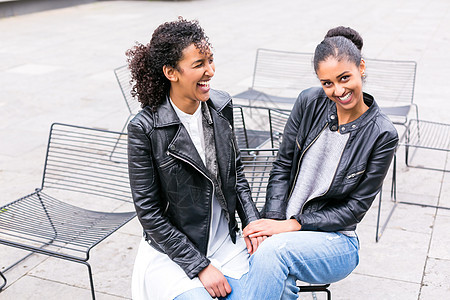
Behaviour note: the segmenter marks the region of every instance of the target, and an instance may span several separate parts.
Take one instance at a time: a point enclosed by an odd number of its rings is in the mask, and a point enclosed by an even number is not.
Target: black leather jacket
[[[183,269],[190,278],[194,277],[211,262],[205,256],[207,250],[211,213],[211,204],[214,187],[206,169],[187,131],[178,118],[169,101],[165,101],[153,113],[149,107],[144,108],[128,125],[128,148],[130,184],[138,218],[143,228],[146,240],[156,249],[166,254]],[[250,222],[259,218],[258,212],[252,200],[248,183],[244,177],[242,165],[232,129],[233,120],[231,98],[227,93],[211,90],[208,105],[213,123],[217,160],[222,189],[227,205],[227,214],[231,238],[235,243],[237,227],[235,216],[236,209],[244,227]]]
[[[326,193],[308,201],[304,204],[299,214],[294,216],[286,216],[286,207],[295,184],[303,155],[327,126],[336,132],[338,125],[336,104],[328,98],[322,88],[312,88],[302,92],[297,99],[284,131],[283,139],[277,159],[273,166],[267,191],[267,197],[263,215],[267,218],[279,219],[294,218],[301,224],[301,230],[330,231],[354,230],[370,207],[375,197],[381,188],[398,143],[398,134],[392,123],[380,110],[372,96],[364,93],[364,101],[370,107],[362,116],[353,122],[339,126],[339,132],[350,136],[343,152],[331,185]]]

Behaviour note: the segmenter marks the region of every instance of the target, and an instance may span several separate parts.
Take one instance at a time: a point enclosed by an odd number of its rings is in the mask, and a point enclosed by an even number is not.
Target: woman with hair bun
[[[143,229],[143,237],[136,257],[132,279],[132,299],[137,300],[199,300],[216,298],[241,299],[239,279],[247,272],[249,255],[255,251],[264,237],[244,238],[238,234],[238,226],[235,217],[237,211],[244,226],[260,217],[252,200],[249,186],[244,177],[242,165],[234,136],[231,98],[227,93],[210,89],[210,80],[214,75],[215,69],[211,44],[197,21],[188,21],[181,18],[176,21],[164,23],[155,30],[148,45],[138,44],[127,51],[129,66],[134,84],[132,92],[140,102],[143,109],[128,125],[128,152],[130,184],[137,215]]]
[[[361,56],[363,41],[360,35],[352,28],[338,27],[330,30],[315,50],[313,62],[315,71],[322,87],[307,89],[299,95],[286,125],[278,156],[273,165],[267,189],[267,196],[262,219],[250,223],[244,230],[244,236],[252,238],[270,235],[250,258],[250,270],[247,276],[247,299],[297,299],[298,289],[295,284],[295,280],[316,284],[325,284],[338,281],[349,275],[359,263],[359,242],[355,232],[356,226],[363,218],[381,188],[398,142],[397,132],[390,120],[383,114],[372,96],[363,92],[363,79],[365,75],[365,62]]]

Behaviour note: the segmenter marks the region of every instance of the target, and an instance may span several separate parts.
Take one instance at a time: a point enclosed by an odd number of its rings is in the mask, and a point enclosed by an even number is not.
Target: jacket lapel
[[[176,126],[176,131],[172,138],[169,142],[167,151],[177,158],[194,166],[198,170],[206,175],[207,175],[207,170],[190,137],[186,129],[182,124],[168,99],[158,107],[155,113],[155,128],[159,128]]]

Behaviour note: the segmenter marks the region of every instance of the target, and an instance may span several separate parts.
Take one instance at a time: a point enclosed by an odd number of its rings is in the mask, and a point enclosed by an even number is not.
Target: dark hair
[[[324,40],[316,47],[313,62],[316,73],[320,62],[324,61],[330,57],[335,57],[339,62],[343,59],[353,62],[359,67],[362,57],[361,52],[363,45],[363,40],[359,33],[353,29],[348,27],[339,26],[335,28],[330,29],[325,36]]]
[[[150,43],[143,45],[138,43],[126,52],[128,64],[131,72],[132,84],[132,89],[131,94],[136,97],[140,103],[142,108],[149,106],[154,110],[163,102],[170,88],[170,82],[165,76],[163,72],[163,66],[169,66],[177,69],[179,61],[182,59],[183,50],[193,43],[201,53],[209,51],[211,46],[208,38],[199,24],[197,20],[188,21],[179,16],[178,20],[161,24],[153,33]]]

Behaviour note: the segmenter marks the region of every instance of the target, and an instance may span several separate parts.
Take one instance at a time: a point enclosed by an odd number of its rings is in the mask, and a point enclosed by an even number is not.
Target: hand
[[[280,220],[265,219],[261,219],[252,222],[244,228],[243,233],[244,237],[253,238],[266,236],[270,236],[274,234],[285,232],[293,231],[297,231],[301,229],[301,226],[296,219]]]
[[[231,287],[226,279],[222,273],[216,268],[211,264],[198,273],[198,277],[207,291],[208,291],[212,298],[220,297],[224,297],[228,295],[232,291]]]
[[[256,253],[255,252],[259,246],[267,237],[268,236],[262,236],[253,238],[245,237],[244,236],[244,240],[246,244],[249,255],[250,254]]]

